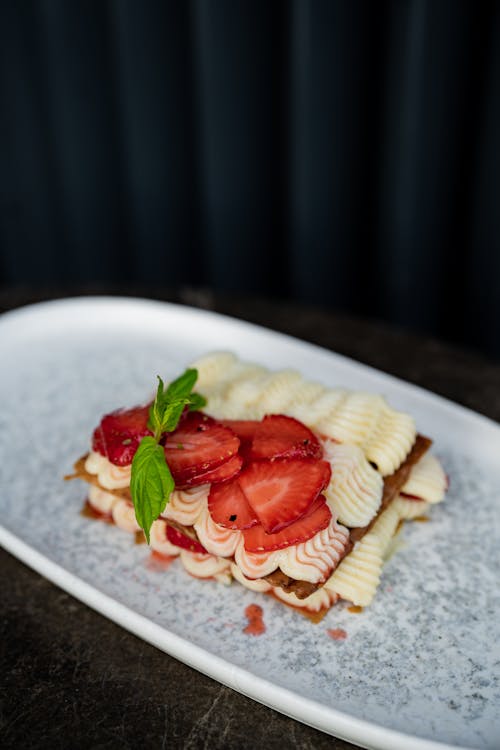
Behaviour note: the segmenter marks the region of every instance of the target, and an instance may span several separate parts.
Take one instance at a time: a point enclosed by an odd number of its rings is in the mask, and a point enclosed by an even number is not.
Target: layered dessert
[[[448,480],[437,458],[430,452],[431,440],[417,433],[412,417],[394,409],[379,395],[332,388],[306,380],[295,370],[272,371],[240,360],[231,353],[214,353],[201,358],[191,366],[197,392],[180,399],[176,380],[167,390],[159,389],[154,403],[105,415],[93,435],[91,450],[75,463],[75,476],[88,482],[88,502],[94,512],[130,534],[145,531],[155,555],[178,558],[188,573],[200,579],[215,579],[227,585],[233,580],[254,591],[272,594],[287,604],[310,613],[323,613],[340,599],[361,607],[369,605],[379,584],[382,567],[402,521],[425,517],[431,505],[443,500]]]

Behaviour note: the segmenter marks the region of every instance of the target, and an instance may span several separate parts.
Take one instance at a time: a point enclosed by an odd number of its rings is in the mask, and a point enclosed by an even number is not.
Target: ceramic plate
[[[0,460],[1,542],[13,554],[64,589],[143,639],[241,693],[321,730],[369,748],[500,747],[500,582],[500,428],[495,423],[413,386],[304,342],[249,324],[204,311],[150,301],[109,298],[88,298],[47,303],[8,313],[0,318],[0,385],[3,396],[0,414]],[[143,402],[153,391],[157,372],[167,380],[204,352],[223,349],[232,350],[241,357],[273,368],[292,367],[328,386],[340,385],[383,393],[394,406],[414,414],[419,431],[435,438],[435,449],[452,481],[446,501],[432,510],[432,521],[405,525],[402,549],[387,562],[376,599],[362,614],[353,614],[344,606],[334,607],[317,626],[273,599],[250,592],[235,584],[229,587],[190,578],[176,561],[166,570],[154,570],[146,545],[134,545],[129,535],[79,515],[86,490],[82,482],[62,482],[75,459],[87,450],[90,435],[102,414],[120,406]],[[257,602],[264,608],[265,633],[258,637],[244,634],[246,605]],[[347,639],[335,642],[326,632],[337,627],[346,630]]]

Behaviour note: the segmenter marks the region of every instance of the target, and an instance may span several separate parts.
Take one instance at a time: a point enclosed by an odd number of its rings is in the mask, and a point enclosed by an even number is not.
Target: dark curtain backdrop
[[[500,354],[500,3],[454,0],[402,0],[371,2],[320,0],[201,0],[170,2],[147,0],[2,0],[0,10],[0,283],[151,282],[168,286],[187,284],[293,299],[383,319]]]

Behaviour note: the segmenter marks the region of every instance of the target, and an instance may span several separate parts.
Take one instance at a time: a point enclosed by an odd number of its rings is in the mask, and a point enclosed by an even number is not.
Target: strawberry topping
[[[221,420],[222,424],[230,428],[236,434],[240,441],[240,450],[244,456],[249,453],[256,430],[261,423],[259,421],[249,420]]]
[[[243,458],[238,454],[236,454],[216,468],[204,473],[196,475],[186,480],[184,487],[198,486],[204,484],[210,484],[217,485],[220,483],[224,483],[238,475],[243,465]]]
[[[212,418],[200,412],[189,412],[174,432],[167,434],[165,442],[165,457],[177,486],[184,486],[191,480],[218,467],[237,454],[239,446],[239,440],[232,430],[218,423]]]
[[[304,542],[310,539],[316,534],[327,527],[331,519],[331,513],[324,496],[320,495],[314,501],[306,514],[279,532],[270,534],[266,532],[262,525],[258,525],[243,531],[245,549],[251,553],[262,553],[281,549]]]
[[[94,431],[92,448],[107,457],[112,464],[123,466],[130,464],[142,438],[152,434],[148,428],[149,406],[142,406],[126,410],[121,409],[104,416],[99,427]]]
[[[275,533],[288,526],[306,513],[314,501],[330,481],[331,473],[330,464],[325,461],[298,458],[287,458],[270,461],[257,461],[250,464],[243,470],[238,479],[239,484],[244,493],[249,504],[267,533]]]
[[[259,521],[249,504],[239,484],[237,478],[229,482],[211,487],[208,499],[208,509],[214,522],[226,528],[235,529],[246,529],[259,523]]]
[[[204,554],[208,554],[206,550],[197,539],[182,533],[177,529],[167,524],[166,531],[167,539],[174,545],[182,549],[184,549],[194,553]]]
[[[258,423],[252,442],[251,455],[252,459],[275,458],[315,458],[320,459],[322,455],[322,449],[318,440],[312,431],[296,419],[282,415],[269,415],[264,418],[262,422]]]
[[[101,426],[100,425],[93,431],[92,442],[92,450],[99,453],[104,456],[106,456],[106,452],[105,441]]]

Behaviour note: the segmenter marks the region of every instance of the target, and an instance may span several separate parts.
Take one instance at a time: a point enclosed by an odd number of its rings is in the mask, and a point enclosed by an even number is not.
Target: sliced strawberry
[[[282,415],[268,415],[257,425],[251,447],[251,458],[255,459],[272,458],[304,458],[308,457],[320,459],[323,454],[321,446],[317,438],[312,431],[296,419]]]
[[[214,522],[226,528],[235,529],[246,529],[259,523],[258,519],[249,504],[237,480],[237,479],[226,483],[217,485],[211,487],[208,499],[208,508],[211,516]]]
[[[186,480],[184,487],[198,486],[204,484],[213,484],[224,483],[238,475],[243,465],[243,459],[238,453],[216,468],[204,473],[196,475]]]
[[[260,421],[248,420],[221,420],[222,424],[230,428],[238,437],[240,441],[240,451],[244,456],[248,453],[257,428],[260,424]]]
[[[188,481],[194,477],[204,474],[216,468],[231,458],[238,452],[239,440],[233,431],[200,412],[189,412],[174,432],[167,435],[165,442],[165,456],[175,481],[178,486],[186,485]]]
[[[166,530],[166,534],[168,541],[180,548],[195,553],[204,554],[208,554],[206,549],[201,544],[198,540],[181,532],[177,529],[167,524]]]
[[[319,532],[326,528],[330,522],[331,513],[324,496],[320,495],[314,501],[306,514],[279,532],[270,534],[266,533],[262,525],[258,525],[243,531],[244,539],[244,546],[247,551],[253,553],[262,553],[281,549],[307,541]]]
[[[93,447],[108,458],[114,465],[123,466],[130,464],[141,440],[144,436],[152,434],[147,425],[149,417],[149,405],[126,409],[121,409],[104,416],[93,437]]]
[[[104,436],[100,426],[94,430],[92,438],[92,450],[99,453],[104,456],[106,456],[106,450]]]
[[[323,489],[327,486],[331,476],[331,468],[328,462],[309,459],[286,459],[267,461],[257,461],[252,463],[240,474],[238,481],[251,507],[267,533],[275,533],[286,527],[304,515]]]

